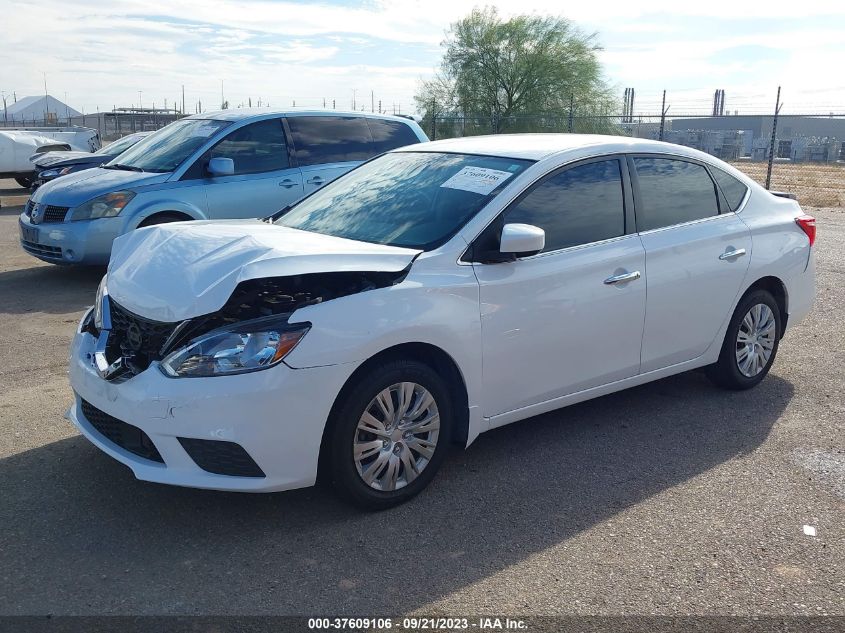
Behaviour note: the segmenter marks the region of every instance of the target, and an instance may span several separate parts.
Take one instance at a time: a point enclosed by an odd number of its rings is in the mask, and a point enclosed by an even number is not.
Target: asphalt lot
[[[268,495],[243,495],[172,488],[135,481],[129,470],[96,450],[62,418],[71,396],[66,377],[67,347],[84,308],[91,303],[102,271],[60,268],[40,263],[20,250],[16,222],[23,201],[12,181],[0,181],[0,522],[0,614],[284,614],[384,616],[417,612],[431,614],[845,614],[845,209],[818,210],[818,300],[809,320],[787,332],[771,375],[754,391],[733,394],[713,387],[701,373],[684,374],[483,434],[467,452],[455,452],[430,488],[407,505],[379,514],[361,514],[321,488]],[[815,527],[818,536],[805,535],[804,525]]]

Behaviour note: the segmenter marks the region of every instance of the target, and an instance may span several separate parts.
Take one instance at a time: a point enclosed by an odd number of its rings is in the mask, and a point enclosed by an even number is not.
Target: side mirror
[[[524,256],[538,253],[543,250],[545,243],[545,231],[538,227],[532,225],[512,223],[504,226],[502,230],[499,252],[503,254],[508,254],[516,256]]]
[[[207,168],[208,173],[212,176],[228,176],[234,174],[234,162],[231,158],[219,157],[210,158]]]

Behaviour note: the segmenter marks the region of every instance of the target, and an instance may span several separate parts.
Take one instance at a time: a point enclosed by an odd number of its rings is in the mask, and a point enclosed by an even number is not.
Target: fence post
[[[574,93],[571,93],[570,98],[570,104],[568,122],[568,132],[571,133],[573,132],[574,116]]]
[[[436,98],[433,98],[432,103],[432,133],[431,140],[436,140],[436,115],[437,117],[436,109]]]
[[[775,112],[773,117],[771,141],[770,142],[770,148],[768,160],[767,173],[765,187],[768,191],[770,188],[773,165],[775,151],[774,148],[776,140],[777,124],[780,107],[780,96],[781,88],[779,85],[777,92]]]
[[[663,141],[664,137],[665,123],[665,118],[667,110],[665,105],[666,99],[666,90],[664,90],[663,93],[661,111],[661,116],[659,132],[659,139],[657,140]]]

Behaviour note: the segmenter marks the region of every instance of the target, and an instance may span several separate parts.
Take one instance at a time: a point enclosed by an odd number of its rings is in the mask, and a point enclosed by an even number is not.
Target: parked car
[[[46,182],[68,174],[98,166],[109,162],[152,132],[139,132],[122,137],[94,152],[68,151],[51,151],[34,155],[30,160],[35,165],[35,175],[30,186],[33,191]]]
[[[35,175],[35,169],[30,160],[33,155],[56,150],[74,150],[92,152],[101,147],[98,130],[76,126],[60,128],[25,128],[3,129],[0,133],[0,178],[13,178],[22,187],[29,188]]]
[[[411,120],[385,115],[323,111],[270,111],[266,109],[239,109],[195,115],[175,122],[150,135],[104,166],[68,175],[39,187],[32,195],[19,219],[21,244],[25,251],[47,262],[69,264],[107,264],[114,239],[137,228],[176,221],[230,218],[254,218],[266,216],[291,204],[373,156],[398,147],[428,140],[419,126]]]
[[[410,498],[430,482],[452,444],[467,446],[484,431],[581,401],[700,367],[724,388],[745,389],[758,385],[772,366],[784,331],[802,320],[813,304],[815,222],[793,200],[774,196],[731,166],[693,149],[646,140],[582,135],[504,135],[433,142],[395,150],[366,163],[268,221],[191,222],[139,231],[120,237],[92,309],[82,318],[70,353],[70,379],[75,398],[67,416],[92,443],[130,468],[138,479],[192,487],[242,491],[274,491],[312,485],[320,470],[349,500],[369,508],[385,508]]]

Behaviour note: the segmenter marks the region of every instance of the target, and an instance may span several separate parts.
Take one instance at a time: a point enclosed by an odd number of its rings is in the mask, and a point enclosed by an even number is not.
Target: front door
[[[490,417],[636,375],[639,371],[641,341],[646,302],[645,251],[626,219],[622,169],[628,169],[619,158],[604,158],[561,169],[532,186],[505,211],[499,224],[522,223],[544,228],[547,243],[543,252],[508,263],[473,263],[480,287],[483,358],[484,416]]]
[[[247,125],[233,131],[218,143],[205,157],[206,162],[215,157],[231,158],[234,163],[234,175],[218,177],[205,176],[209,218],[264,218],[303,197],[303,184],[300,169],[290,167],[285,139],[280,119],[268,119]]]

